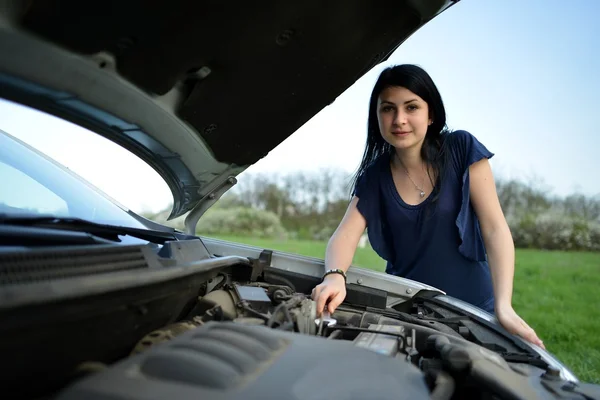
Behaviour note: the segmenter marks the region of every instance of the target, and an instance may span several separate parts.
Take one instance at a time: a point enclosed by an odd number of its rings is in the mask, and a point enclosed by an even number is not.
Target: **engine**
[[[495,352],[468,341],[459,333],[447,326],[430,321],[406,320],[388,310],[374,312],[341,305],[328,321],[317,318],[316,305],[308,295],[294,292],[293,287],[262,282],[235,283],[224,273],[206,283],[205,293],[196,300],[183,320],[152,332],[140,339],[128,358],[97,373],[93,373],[62,391],[57,399],[173,398],[185,399],[392,399],[509,398],[513,399],[554,398],[556,391],[579,398],[550,372],[528,364],[508,362]]]

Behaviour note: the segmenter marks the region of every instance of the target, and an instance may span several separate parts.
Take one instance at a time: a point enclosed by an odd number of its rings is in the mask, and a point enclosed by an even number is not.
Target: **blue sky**
[[[496,155],[493,160],[494,172],[501,177],[529,180],[538,177],[557,194],[562,195],[578,191],[588,194],[600,193],[600,181],[595,176],[600,170],[600,163],[596,153],[600,148],[596,118],[600,104],[600,25],[594,20],[600,13],[600,0],[547,1],[537,0],[463,0],[424,27],[410,38],[383,64],[377,67],[281,146],[255,166],[254,170],[271,170],[277,165],[290,165],[293,169],[303,156],[293,151],[303,142],[322,143],[326,150],[310,153],[310,165],[342,166],[350,171],[356,167],[363,149],[368,97],[379,72],[387,65],[403,63],[419,64],[431,74],[444,99],[450,128],[468,130],[481,140]],[[331,148],[338,148],[332,155]]]
[[[542,183],[558,196],[578,192],[590,195],[600,194],[600,158],[597,154],[600,149],[598,122],[600,103],[600,27],[596,20],[600,12],[600,0],[463,0],[410,37],[387,61],[370,72],[247,172],[281,172],[327,168],[338,168],[351,172],[358,166],[364,145],[368,98],[378,73],[387,65],[402,63],[416,63],[428,71],[438,86],[445,102],[450,128],[469,130],[496,155],[492,161],[495,174],[503,178],[513,178]],[[171,201],[168,190],[155,173],[125,152],[115,151],[112,160],[121,160],[113,170],[102,161],[99,149],[112,147],[100,138],[82,134],[79,128],[0,101],[0,128],[38,147],[82,175],[125,205],[136,211],[161,209]],[[82,147],[95,149],[94,154],[69,151],[62,145],[67,138],[75,138]],[[123,173],[123,165],[129,166],[129,172]]]

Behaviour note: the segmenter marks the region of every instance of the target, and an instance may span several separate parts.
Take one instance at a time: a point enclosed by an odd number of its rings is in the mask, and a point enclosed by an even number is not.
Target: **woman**
[[[451,131],[447,129],[444,105],[435,84],[425,71],[415,65],[401,65],[384,69],[374,87],[370,101],[367,141],[362,161],[355,177],[353,196],[345,215],[329,242],[325,257],[326,273],[322,282],[313,291],[319,312],[327,306],[330,313],[346,298],[345,274],[351,263],[361,234],[367,229],[372,248],[387,261],[386,272],[425,283],[443,290],[449,295],[463,300],[495,314],[500,323],[510,332],[543,347],[543,343],[536,334],[513,310],[512,301],[514,266],[514,246],[511,234],[500,206],[489,161],[493,155],[472,135],[465,131]]]

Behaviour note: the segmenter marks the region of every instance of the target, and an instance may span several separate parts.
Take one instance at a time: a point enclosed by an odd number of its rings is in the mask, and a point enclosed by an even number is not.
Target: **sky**
[[[257,172],[278,173],[336,168],[352,173],[357,168],[364,149],[368,104],[371,89],[381,70],[389,65],[407,63],[420,65],[431,75],[442,95],[450,128],[469,130],[495,155],[491,162],[495,175],[500,178],[521,180],[541,184],[552,194],[563,196],[575,193],[600,195],[600,155],[600,132],[597,121],[600,116],[600,26],[595,20],[600,13],[600,0],[462,0],[414,34],[386,61],[373,69],[264,158],[238,177]],[[126,151],[100,137],[74,125],[0,99],[0,129],[20,138],[54,158],[79,174],[125,206],[137,212],[162,210],[169,205],[172,198],[167,186],[149,166]]]

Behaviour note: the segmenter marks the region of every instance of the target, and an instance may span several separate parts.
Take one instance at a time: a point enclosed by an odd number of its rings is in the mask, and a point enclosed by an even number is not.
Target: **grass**
[[[584,382],[600,383],[600,301],[600,253],[561,252],[517,249],[513,301],[514,308],[520,316],[532,326],[543,341],[547,349],[566,365]],[[326,243],[320,242],[293,240],[280,241],[265,239],[242,237],[220,237],[220,239],[308,256],[324,258]],[[357,249],[352,265],[384,272],[385,264],[371,249]]]

